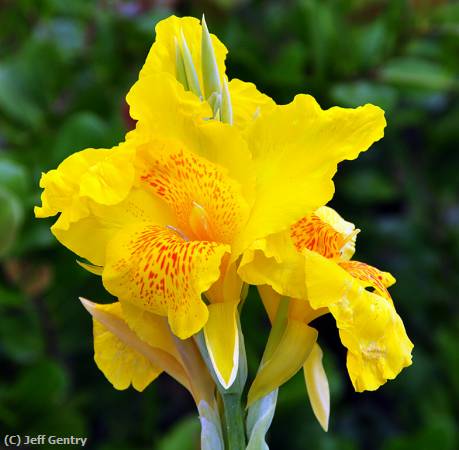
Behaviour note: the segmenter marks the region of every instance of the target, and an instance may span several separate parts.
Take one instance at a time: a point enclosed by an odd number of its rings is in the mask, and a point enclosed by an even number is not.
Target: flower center
[[[194,236],[197,240],[204,240],[215,241],[213,230],[212,230],[207,212],[201,205],[194,201],[193,200],[191,210],[189,218],[189,225]]]

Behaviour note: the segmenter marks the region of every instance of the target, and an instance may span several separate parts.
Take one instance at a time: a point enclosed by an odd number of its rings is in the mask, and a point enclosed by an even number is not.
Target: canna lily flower
[[[311,96],[299,95],[288,105],[276,105],[253,86],[234,79],[228,82],[224,73],[225,48],[196,19],[171,17],[157,25],[157,37],[139,77],[127,96],[131,115],[137,122],[136,129],[127,134],[125,141],[111,149],[87,149],[69,156],[58,168],[43,175],[40,184],[44,189],[41,206],[35,209],[36,217],[60,216],[51,229],[59,241],[86,261],[80,264],[101,276],[105,288],[118,299],[121,305],[128,304],[154,316],[165,317],[173,334],[184,341],[202,330],[210,358],[220,384],[226,389],[232,385],[238,372],[239,338],[237,318],[242,282],[237,270],[240,261],[246,260],[257,243],[288,229],[302,217],[328,202],[335,191],[332,178],[340,161],[355,158],[382,137],[385,123],[383,110],[368,104],[355,109],[333,108],[323,111]],[[138,333],[135,321],[127,314],[122,318],[132,330]],[[311,334],[303,326],[298,333]]]
[[[290,297],[285,315],[284,333],[274,353],[260,371],[249,392],[249,404],[287,380],[303,366],[309,395],[315,413],[324,428],[328,426],[329,402],[328,383],[321,363],[322,353],[316,341],[317,336],[308,325],[314,319],[329,312],[335,318],[342,343],[347,349],[347,367],[351,380],[356,391],[375,390],[388,380],[396,377],[403,368],[411,365],[411,351],[413,346],[406,334],[403,323],[395,310],[392,299],[387,289],[396,281],[392,275],[364,263],[352,260],[358,230],[332,209],[324,206],[296,222],[288,232],[272,236],[255,244],[250,252],[245,253],[238,271],[246,282],[259,285],[260,294],[272,323],[281,312],[282,296]],[[295,352],[287,352],[286,337],[301,325],[309,334],[309,340],[305,337]]]

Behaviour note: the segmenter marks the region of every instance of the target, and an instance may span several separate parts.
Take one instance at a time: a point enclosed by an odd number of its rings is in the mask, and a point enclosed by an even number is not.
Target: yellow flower
[[[287,330],[292,322],[306,323],[329,311],[335,318],[342,342],[348,349],[347,366],[350,377],[356,391],[375,390],[389,379],[395,378],[401,370],[411,364],[411,351],[413,346],[407,336],[402,322],[396,311],[387,288],[395,282],[392,275],[361,262],[350,260],[355,250],[356,230],[353,224],[342,219],[333,209],[324,206],[296,222],[289,231],[271,236],[254,244],[244,255],[238,272],[246,282],[260,285],[260,293],[270,316],[274,321],[281,296],[291,297]],[[319,363],[321,353],[319,347],[311,354],[312,346],[311,341],[305,359],[297,358],[292,364],[291,376],[304,365],[308,391],[314,391],[314,387],[318,382],[325,383],[323,374],[315,383],[311,378],[323,369]],[[257,380],[248,399],[253,401],[270,388],[276,387],[286,379],[286,373],[262,391]],[[271,361],[272,365],[287,366],[286,359],[292,359],[291,354],[279,352],[279,361]],[[315,373],[307,357],[315,359]],[[320,399],[316,398],[313,402],[319,407]],[[311,394],[318,397],[319,389]],[[319,419],[323,419],[324,414],[319,412]],[[259,378],[268,376],[260,373]]]
[[[127,96],[132,117],[137,120],[136,129],[128,134],[125,141],[113,149],[87,149],[70,156],[58,168],[42,175],[42,207],[36,209],[37,218],[61,214],[51,229],[59,241],[90,263],[83,266],[101,275],[105,288],[123,303],[129,303],[154,315],[167,317],[172,332],[183,340],[203,329],[210,356],[220,382],[225,387],[231,386],[237,374],[238,349],[237,310],[242,284],[236,271],[239,261],[258,241],[287,229],[299,219],[329,201],[334,191],[332,178],[340,161],[355,158],[383,135],[385,123],[383,110],[370,104],[354,109],[333,108],[323,111],[312,97],[299,94],[289,105],[277,106],[251,86],[234,79],[227,84],[231,99],[234,125],[217,120],[224,109],[223,90],[218,110],[209,97],[205,102],[198,94],[201,86],[206,86],[200,66],[202,29],[196,19],[171,17],[157,25],[157,37],[138,80]],[[226,49],[212,37],[220,86],[225,87],[224,62]],[[188,65],[185,76],[192,73],[185,86],[179,66],[185,61]],[[123,317],[129,327],[134,328],[130,317]],[[177,41],[181,45],[178,59]]]

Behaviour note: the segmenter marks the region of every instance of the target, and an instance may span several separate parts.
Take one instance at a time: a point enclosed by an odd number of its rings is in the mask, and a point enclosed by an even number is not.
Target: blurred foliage
[[[364,231],[359,236],[357,258],[392,272],[399,280],[391,292],[415,346],[413,366],[374,393],[354,394],[345,370],[345,356],[331,318],[317,319],[332,391],[331,432],[324,434],[311,414],[301,374],[283,387],[270,436],[271,448],[330,450],[378,449],[383,450],[453,450],[459,448],[459,318],[459,154],[457,147],[459,140],[459,3],[439,0],[311,0],[269,1],[246,0],[168,1],[2,0],[0,22],[0,434],[6,432],[89,436],[90,448],[102,450],[129,449],[188,450],[199,448],[199,426],[190,397],[173,382],[163,376],[143,393],[114,391],[92,361],[91,320],[76,300],[80,294],[98,301],[109,301],[97,278],[81,270],[75,263],[75,256],[56,243],[48,229],[52,222],[33,219],[33,205],[39,204],[39,174],[54,167],[66,156],[85,147],[110,147],[121,139],[129,124],[124,96],[133,83],[154,38],[154,23],[173,12],[181,15],[206,13],[208,24],[229,48],[228,74],[255,83],[279,103],[288,102],[298,91],[313,94],[323,106],[355,106],[370,102],[385,108],[388,124],[385,138],[356,161],[341,164],[332,205]],[[256,370],[269,327],[254,290],[243,310],[250,373]]]

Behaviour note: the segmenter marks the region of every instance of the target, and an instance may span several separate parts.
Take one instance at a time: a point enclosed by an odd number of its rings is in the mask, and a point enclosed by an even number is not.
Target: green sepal
[[[189,48],[182,30],[181,29],[180,36],[181,50],[182,58],[185,70],[187,81],[188,86],[191,91],[200,98],[202,99],[202,94],[200,88],[198,75],[194,65],[192,57]]]
[[[233,115],[231,99],[227,81],[228,80],[224,79],[222,92],[221,99],[221,121],[228,124],[233,125]]]
[[[221,93],[221,83],[215,54],[210,34],[208,30],[204,15],[203,14],[202,21],[201,55],[201,60],[203,80],[203,87],[205,99],[209,99],[213,93]]]
[[[189,87],[184,63],[181,49],[179,44],[177,38],[174,38],[175,47],[176,63],[176,77],[178,81],[182,84],[186,91],[190,90]]]

